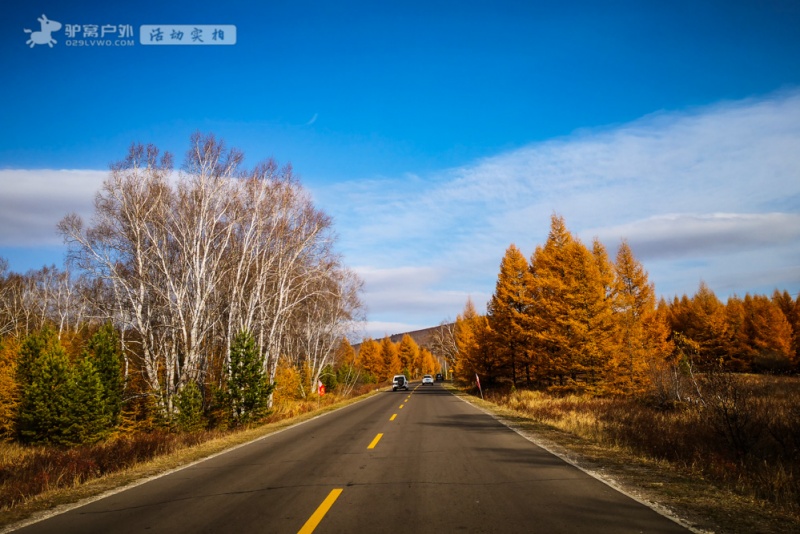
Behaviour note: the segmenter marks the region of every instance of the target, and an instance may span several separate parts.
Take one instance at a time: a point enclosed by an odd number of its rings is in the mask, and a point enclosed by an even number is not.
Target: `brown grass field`
[[[690,510],[695,504],[700,507],[692,514],[694,521],[715,532],[800,532],[800,378],[758,375],[726,375],[700,377],[703,396],[685,402],[665,404],[652,399],[596,398],[585,396],[555,396],[535,391],[485,392],[487,401],[505,410],[504,415],[515,425],[568,449],[591,464],[593,459],[603,472],[617,466],[617,478],[628,478],[633,486],[645,486],[675,507]],[[636,472],[647,475],[639,481]]]

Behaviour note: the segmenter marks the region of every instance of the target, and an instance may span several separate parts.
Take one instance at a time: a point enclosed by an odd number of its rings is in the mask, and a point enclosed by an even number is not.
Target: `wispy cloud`
[[[800,242],[800,213],[735,214],[714,213],[701,215],[689,214],[665,214],[619,226],[600,229],[597,234],[601,241],[615,240],[624,235],[642,260],[653,260],[738,253],[744,250],[757,251]]]
[[[401,316],[407,325],[428,326],[459,312],[464,303],[428,297],[452,291],[462,297],[470,293],[479,307],[492,292],[500,260],[506,247],[513,242],[529,253],[546,238],[551,213],[563,214],[570,229],[586,241],[597,235],[613,253],[622,239],[627,239],[650,272],[660,294],[693,293],[702,278],[721,294],[786,288],[796,293],[800,287],[800,91],[787,91],[764,97],[675,112],[662,112],[613,128],[577,132],[570,136],[528,146],[433,175],[336,184],[317,193],[325,208],[334,213],[347,259],[368,273],[366,301],[379,303],[371,317],[388,323]],[[370,281],[381,273],[385,274],[380,283]]]
[[[107,176],[108,171],[78,170],[12,170],[0,170],[0,246],[13,247],[41,247],[61,244],[61,240],[56,231],[56,225],[67,213],[76,212],[85,218],[90,217],[93,211],[94,196]]]
[[[719,294],[771,291],[774,287],[800,292],[800,89],[757,98],[674,112],[660,112],[631,123],[605,129],[581,131],[565,137],[535,144],[428,175],[410,174],[317,186],[312,193],[322,208],[333,215],[345,261],[364,277],[369,318],[365,333],[376,336],[427,327],[457,316],[468,296],[481,308],[492,294],[501,257],[511,242],[528,254],[546,238],[551,213],[563,214],[570,229],[587,242],[597,235],[613,254],[621,239],[627,239],[639,259],[643,261],[658,292],[666,296],[694,292],[702,278]],[[43,246],[60,243],[54,225],[72,210],[90,217],[93,198],[107,171],[0,170],[0,247]]]

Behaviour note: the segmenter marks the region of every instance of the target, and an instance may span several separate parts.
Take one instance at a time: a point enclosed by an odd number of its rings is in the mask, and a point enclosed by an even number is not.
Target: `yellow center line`
[[[368,447],[368,449],[374,449],[374,448],[380,440],[382,438],[383,434],[381,433],[379,433],[373,440]]]
[[[390,421],[393,421],[397,416],[396,412],[395,414],[392,415],[390,419]]]
[[[405,406],[401,404],[399,407],[399,409],[401,409]]]
[[[298,532],[298,534],[311,534],[316,528],[342,492],[344,490],[337,487],[337,489],[333,489],[322,503],[311,516]]]

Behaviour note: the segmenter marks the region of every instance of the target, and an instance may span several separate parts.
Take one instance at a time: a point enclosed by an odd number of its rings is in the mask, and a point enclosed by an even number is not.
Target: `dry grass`
[[[632,478],[639,491],[643,488],[676,507],[695,511],[694,521],[718,531],[737,532],[773,532],[800,531],[800,379],[793,377],[719,375],[702,378],[703,399],[666,406],[652,403],[645,399],[604,399],[576,396],[557,397],[540,392],[520,391],[497,395],[486,399],[505,409],[505,415],[513,424],[555,441],[585,458],[595,458],[602,471],[616,465],[616,476],[621,479]]]
[[[0,526],[5,526],[58,506],[64,506],[187,464],[264,436],[296,423],[353,403],[374,391],[369,389],[360,396],[345,399],[328,394],[317,402],[286,403],[274,410],[266,424],[227,432],[203,432],[188,434],[153,432],[121,437],[99,445],[65,449],[46,447],[31,448],[7,443],[0,444]]]

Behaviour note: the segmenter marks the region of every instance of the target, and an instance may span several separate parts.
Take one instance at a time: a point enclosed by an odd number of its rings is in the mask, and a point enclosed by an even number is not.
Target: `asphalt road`
[[[410,392],[386,392],[160,478],[21,529],[21,533],[252,533],[304,533],[419,532],[663,533],[686,532],[684,528],[548,453],[436,384],[424,386],[414,383]]]

